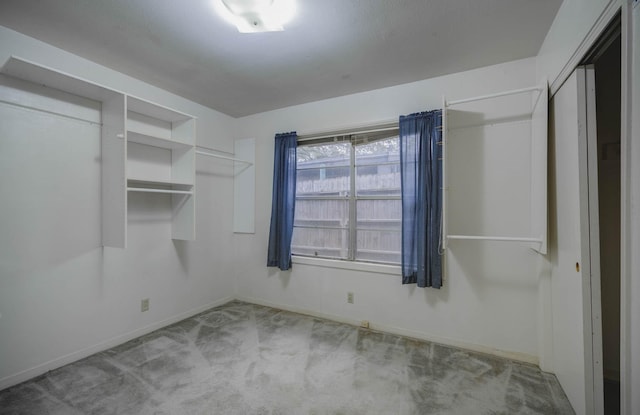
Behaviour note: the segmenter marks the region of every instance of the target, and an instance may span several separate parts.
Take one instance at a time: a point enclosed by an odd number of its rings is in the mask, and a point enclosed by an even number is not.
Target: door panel
[[[604,399],[602,339],[601,285],[600,262],[600,239],[598,182],[598,150],[597,127],[595,70],[594,65],[588,65],[583,68],[579,68],[578,76],[584,76],[586,128],[586,162],[581,163],[581,195],[582,206],[586,205],[588,211],[586,215],[582,215],[582,229],[588,229],[588,236],[581,249],[589,248],[585,254],[589,260],[588,274],[586,267],[583,274],[584,282],[587,289],[583,288],[584,298],[590,300],[590,307],[584,307],[586,319],[590,320],[591,324],[590,330],[591,336],[586,336],[584,341],[591,342],[591,355],[585,354],[585,370],[591,372],[593,385],[586,384],[586,391],[587,399],[593,402],[594,414],[604,414]]]
[[[594,391],[594,352],[592,332],[592,302],[589,236],[589,216],[588,120],[595,120],[595,112],[589,117],[589,112],[595,110],[595,106],[587,106],[587,72],[585,68],[578,68],[553,97],[550,127],[550,233],[552,272],[552,300],[554,371],[577,414],[602,413],[601,404],[602,391],[601,372],[599,385]],[[594,400],[595,391],[599,390],[600,399]]]

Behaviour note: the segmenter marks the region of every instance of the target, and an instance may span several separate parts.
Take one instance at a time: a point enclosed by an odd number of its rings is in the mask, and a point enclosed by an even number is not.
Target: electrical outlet
[[[147,298],[141,300],[141,312],[145,312],[149,310],[150,305],[149,303],[149,299]]]
[[[354,303],[354,293],[352,292],[348,292],[347,295],[347,303],[352,304]]]

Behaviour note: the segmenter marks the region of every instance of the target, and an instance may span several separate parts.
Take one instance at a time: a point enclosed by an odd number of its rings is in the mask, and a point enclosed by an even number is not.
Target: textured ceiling
[[[241,34],[216,14],[209,0],[1,0],[0,5],[0,24],[235,117],[242,116],[302,103],[414,81],[536,55],[562,0],[297,0],[297,14],[282,32]]]

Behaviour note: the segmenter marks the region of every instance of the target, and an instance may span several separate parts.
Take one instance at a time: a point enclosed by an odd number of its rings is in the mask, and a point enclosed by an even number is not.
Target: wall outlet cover
[[[146,299],[142,299],[141,302],[141,312],[145,312],[149,310],[149,300],[148,298]]]

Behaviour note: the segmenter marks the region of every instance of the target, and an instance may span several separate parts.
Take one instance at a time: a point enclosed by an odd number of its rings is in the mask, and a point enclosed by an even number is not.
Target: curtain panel
[[[272,197],[272,205],[268,251],[267,266],[280,268],[282,270],[288,270],[291,266],[291,244],[293,229],[295,204],[297,148],[297,136],[296,132],[276,134],[275,139],[273,184]]]
[[[419,287],[427,287],[440,288],[442,284],[441,224],[442,210],[441,190],[442,182],[441,110],[436,110],[399,117],[402,213],[402,284],[415,284]]]

